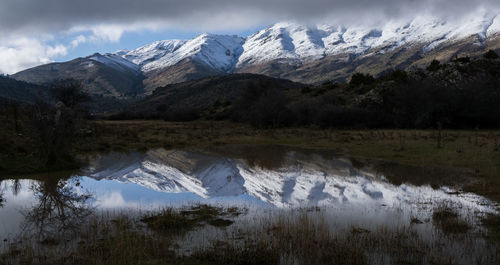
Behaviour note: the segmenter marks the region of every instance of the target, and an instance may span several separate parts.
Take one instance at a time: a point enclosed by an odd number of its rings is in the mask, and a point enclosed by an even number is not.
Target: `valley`
[[[415,264],[500,264],[500,12],[482,6],[466,13],[450,7],[438,12],[419,12],[405,16],[396,8],[383,9],[383,20],[357,10],[373,4],[365,1],[348,14],[355,19],[299,19],[295,21],[278,21],[280,11],[300,17],[316,4],[301,7],[300,15],[283,6],[273,9],[274,1],[266,1],[265,9],[275,10],[272,19],[262,19],[264,11],[239,17],[229,6],[196,13],[196,34],[188,30],[194,26],[185,20],[181,28],[170,20],[154,20],[156,11],[166,15],[182,5],[165,1],[130,2],[134,12],[117,15],[110,11],[126,11],[129,5],[103,0],[89,14],[106,10],[106,18],[91,27],[66,21],[72,27],[38,39],[0,40],[0,66],[7,74],[0,75],[0,258],[0,264],[132,264],[240,265]],[[65,8],[78,20],[80,10],[93,1],[60,4],[54,9]],[[212,14],[224,9],[224,28]],[[52,29],[65,24],[58,11]],[[134,14],[150,7],[155,9],[133,20]],[[6,17],[0,5],[0,35]],[[246,25],[246,31],[231,31],[240,23]],[[333,1],[349,9],[349,2]],[[203,21],[203,13],[210,14],[211,21]],[[31,26],[15,32],[31,32]],[[167,39],[155,38],[166,32]],[[193,10],[203,7],[201,1]]]

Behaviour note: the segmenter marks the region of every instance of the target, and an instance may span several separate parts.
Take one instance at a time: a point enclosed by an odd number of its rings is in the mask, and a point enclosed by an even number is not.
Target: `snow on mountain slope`
[[[268,61],[276,59],[300,59],[303,57],[309,57],[320,58],[324,55],[323,48],[324,46],[321,40],[321,35],[319,31],[293,23],[277,23],[271,27],[260,31],[253,35],[249,36],[243,45],[243,52],[238,61],[238,64],[254,64]]]
[[[141,47],[133,51],[126,53],[123,57],[141,66],[143,71],[147,72],[167,67],[175,64],[186,58],[190,58],[206,64],[217,70],[225,72],[230,71],[241,53],[241,47],[244,41],[242,37],[234,36],[207,34],[203,34],[193,39],[186,41],[177,40],[156,42],[152,44]]]
[[[125,183],[134,183],[158,191],[172,193],[192,193],[205,198],[214,198],[247,195],[266,203],[279,207],[323,206],[336,207],[361,206],[370,208],[382,205],[402,207],[411,207],[417,202],[432,208],[432,203],[451,202],[461,205],[466,209],[483,212],[495,212],[494,208],[485,198],[472,194],[455,195],[451,189],[444,187],[435,190],[429,186],[417,186],[404,184],[397,186],[389,182],[382,176],[354,168],[350,161],[341,159],[326,159],[317,157],[305,157],[295,152],[288,152],[284,159],[285,163],[274,169],[267,169],[257,166],[250,166],[243,160],[197,154],[181,151],[166,151],[161,149],[150,152],[145,156],[136,154],[104,156],[93,161],[93,165],[88,172],[89,177],[98,180],[114,180]]]
[[[87,58],[88,59],[99,62],[112,67],[118,70],[123,71],[129,70],[138,71],[140,70],[140,67],[134,63],[126,59],[119,55],[115,54],[110,54],[110,53],[102,55],[98,53],[97,53]]]
[[[496,35],[500,35],[500,14],[493,19],[492,23],[488,29],[487,32],[487,36],[490,37]]]
[[[477,36],[480,42],[484,42],[486,38],[499,31],[498,26],[499,15],[483,10],[482,11],[465,18],[458,22],[453,23],[427,16],[420,16],[408,22],[401,22],[391,21],[379,27],[353,26],[348,27],[327,25],[309,26],[304,26],[293,23],[278,23],[269,28],[262,30],[255,34],[248,37],[243,46],[243,52],[239,59],[237,66],[251,65],[279,59],[285,59],[305,61],[319,59],[327,55],[348,54],[362,54],[374,48],[379,48],[383,51],[389,51],[407,44],[426,44],[424,51],[428,51],[447,41],[454,41],[473,36]]]
[[[302,25],[291,22],[280,22],[245,38],[226,35],[202,34],[192,40],[165,40],[152,43],[131,51],[120,51],[115,53],[91,57],[95,60],[117,67],[139,68],[145,73],[170,67],[186,59],[194,60],[222,73],[230,73],[240,69],[278,60],[285,63],[305,63],[333,55],[345,55],[368,56],[378,53],[385,53],[406,45],[419,47],[424,52],[429,52],[442,44],[472,37],[476,38],[475,44],[485,45],[487,39],[500,33],[500,14],[482,9],[462,18],[450,21],[430,16],[419,16],[410,20],[389,21],[379,26],[354,25],[348,26],[323,24],[319,25]],[[126,60],[119,60],[120,56]]]
[[[498,17],[498,14],[494,14],[486,12],[481,16],[474,16],[469,18],[463,23],[458,28],[454,29],[451,35],[452,38],[457,39],[465,38],[472,35],[476,35],[479,39],[480,42],[484,42],[488,36],[488,32],[495,19]]]
[[[132,51],[123,51],[118,53],[119,55],[132,62],[142,67],[146,64],[154,61],[159,59],[167,54],[175,52],[177,49],[187,42],[183,40],[164,40],[162,41],[157,41],[147,45],[143,46]]]

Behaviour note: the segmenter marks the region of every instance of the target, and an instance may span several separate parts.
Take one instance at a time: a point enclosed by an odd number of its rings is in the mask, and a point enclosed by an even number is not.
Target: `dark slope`
[[[60,63],[53,63],[32,68],[26,70],[12,75],[15,79],[37,84],[47,84],[57,80],[61,80],[72,79],[81,83],[84,91],[90,95],[97,96],[120,99],[127,99],[143,93],[143,88],[142,81],[144,77],[139,70],[123,67],[118,67],[93,60],[89,57],[85,58],[78,58],[68,62]],[[94,57],[97,56],[103,57],[99,54],[95,54]]]
[[[249,90],[265,88],[270,88],[282,91],[297,89],[304,85],[287,80],[273,78],[261,75],[249,74],[233,74],[231,75],[226,75],[210,77],[198,80],[169,85],[156,89],[152,95],[138,102],[130,108],[130,112],[147,116],[161,116],[166,113],[193,110],[200,112],[206,111],[212,108],[213,106],[224,105],[228,106],[237,103],[240,98]]]
[[[34,103],[37,99],[46,100],[48,97],[48,88],[43,86],[33,84],[22,81],[19,81],[9,77],[5,76],[0,76],[0,98],[6,99],[8,100],[19,101],[27,103]]]

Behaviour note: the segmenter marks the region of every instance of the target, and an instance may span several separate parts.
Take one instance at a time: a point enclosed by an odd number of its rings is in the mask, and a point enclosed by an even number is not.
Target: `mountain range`
[[[144,154],[136,153],[123,154],[113,153],[92,159],[88,168],[82,174],[96,180],[112,180],[124,183],[132,183],[156,191],[168,193],[191,193],[206,199],[248,195],[262,202],[279,207],[323,206],[334,207],[364,207],[373,209],[383,206],[399,206],[403,209],[411,209],[410,204],[419,202],[424,209],[432,210],[432,204],[444,201],[454,202],[467,208],[487,212],[492,211],[487,200],[476,195],[463,193],[457,196],[453,189],[446,187],[431,188],[427,183],[417,186],[406,182],[395,186],[383,176],[369,167],[357,168],[347,159],[324,156],[312,153],[303,153],[296,150],[283,153],[282,160],[271,168],[248,163],[245,159],[220,156],[210,152],[194,152],[179,150],[153,149]]]
[[[307,84],[316,84],[328,81],[346,81],[354,72],[360,72],[378,75],[394,69],[409,69],[427,65],[434,59],[445,61],[458,56],[476,56],[488,50],[500,50],[500,15],[484,11],[478,15],[472,16],[459,23],[428,17],[418,17],[404,23],[389,22],[381,26],[373,26],[305,25],[289,22],[281,22],[259,31],[245,38],[231,35],[202,34],[191,40],[169,40],[157,41],[133,50],[123,50],[107,54],[94,54],[84,58],[78,58],[68,62],[46,64],[22,71],[13,75],[15,79],[37,84],[45,84],[57,79],[74,79],[82,82],[84,89],[92,95],[122,99],[151,94],[156,88],[168,85],[210,76],[238,73],[251,73],[286,79]]]

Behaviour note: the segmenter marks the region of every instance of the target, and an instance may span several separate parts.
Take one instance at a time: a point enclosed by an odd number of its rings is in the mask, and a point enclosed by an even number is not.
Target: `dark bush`
[[[359,73],[355,73],[351,78],[350,83],[348,83],[352,86],[366,85],[370,85],[374,83],[375,82],[375,78],[372,76],[368,74]]]
[[[434,59],[426,69],[431,72],[435,72],[439,70],[442,66],[440,62],[439,61]]]
[[[301,89],[301,93],[304,94],[310,93],[312,91],[310,87],[304,87]]]
[[[166,121],[170,121],[179,122],[192,121],[196,120],[200,118],[200,112],[198,109],[192,108],[187,108],[183,109],[179,109],[168,111],[167,112],[162,118]]]
[[[165,104],[161,104],[156,107],[157,112],[165,112],[167,109],[167,105]]]
[[[408,75],[406,71],[402,70],[393,70],[380,77],[381,80],[388,81],[394,81],[398,83],[403,83],[408,81]]]
[[[290,122],[290,115],[287,107],[288,101],[282,90],[272,87],[262,87],[249,86],[247,89],[239,100],[233,105],[232,121],[247,122],[259,127],[275,127],[282,126]]]
[[[31,120],[31,125],[36,138],[36,152],[44,164],[49,168],[63,168],[74,163],[74,158],[72,152],[75,145],[82,136],[86,126],[86,122],[87,112],[80,107],[83,102],[89,101],[89,97],[81,91],[81,87],[78,83],[72,82],[57,82],[51,85],[51,93],[57,103],[54,107],[46,102],[39,100],[35,102]]]
[[[53,98],[57,101],[61,101],[66,107],[73,108],[82,103],[89,101],[90,99],[89,95],[88,95],[82,91],[81,84],[75,81],[71,80],[64,80],[62,81],[58,81],[54,82],[51,86],[51,94]]]
[[[467,57],[459,57],[454,59],[453,62],[461,63],[465,64],[463,63],[469,63],[470,61],[470,57],[466,56]]]
[[[482,56],[486,59],[498,59],[499,57],[499,55],[495,52],[496,51],[490,50]]]

